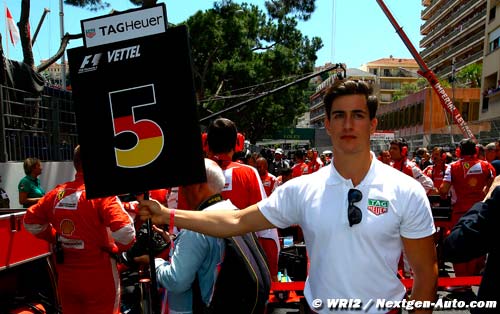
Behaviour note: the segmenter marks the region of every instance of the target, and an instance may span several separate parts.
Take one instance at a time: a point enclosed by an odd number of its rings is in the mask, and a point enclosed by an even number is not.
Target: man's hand
[[[167,242],[173,241],[174,240],[176,236],[163,229],[159,228],[155,225],[152,226],[154,232],[155,232],[161,235],[163,239]]]
[[[141,220],[145,221],[151,219],[153,224],[160,225],[169,224],[169,210],[165,207],[155,200],[140,200],[138,207],[138,213]]]

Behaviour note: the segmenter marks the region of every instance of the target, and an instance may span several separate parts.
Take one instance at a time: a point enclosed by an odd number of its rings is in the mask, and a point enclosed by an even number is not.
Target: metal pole
[[[33,46],[35,42],[39,31],[46,16],[46,14],[50,12],[51,11],[47,8],[44,8],[44,11],[35,31],[32,41],[32,46]]]
[[[5,125],[6,117],[4,117],[4,105],[5,103],[5,107],[10,106],[9,102],[5,99],[3,98],[8,96],[8,91],[6,91],[5,96],[3,91],[5,86],[1,85],[0,86],[0,131],[1,135],[0,144],[1,144],[0,151],[0,161],[4,162],[8,161],[7,146],[5,132]],[[7,40],[7,44],[8,46],[8,42]]]
[[[61,88],[66,91],[66,78],[65,71],[66,73],[65,58],[65,54],[64,51],[61,57]],[[60,20],[60,26],[61,40],[63,39],[64,35],[64,17],[63,4],[63,0],[59,0],[60,14],[59,12]]]

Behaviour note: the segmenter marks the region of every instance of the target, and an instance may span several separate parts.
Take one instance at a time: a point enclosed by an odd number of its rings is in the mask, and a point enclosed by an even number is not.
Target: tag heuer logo
[[[86,37],[91,38],[93,38],[96,34],[96,32],[94,28],[90,29],[87,29],[85,32]]]
[[[368,210],[369,210],[374,214],[378,216],[379,215],[386,213],[388,210],[388,204],[389,202],[385,200],[379,200],[369,199],[368,202]]]

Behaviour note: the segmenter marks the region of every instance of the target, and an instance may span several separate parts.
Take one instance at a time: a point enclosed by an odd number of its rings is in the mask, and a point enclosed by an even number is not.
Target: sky
[[[310,38],[315,36],[322,38],[324,47],[317,54],[316,66],[321,66],[328,62],[335,63],[346,63],[348,68],[358,68],[363,64],[383,58],[387,58],[391,55],[397,58],[413,58],[382,10],[376,0],[316,0],[316,9],[309,21],[299,23],[299,29]],[[59,0],[31,0],[30,24],[33,35],[45,8],[51,10],[46,16],[41,27],[33,49],[36,64],[38,65],[42,59],[46,59],[55,54],[59,47],[61,35],[60,12]],[[415,47],[420,52],[419,43],[422,37],[419,31],[421,24],[420,14],[423,7],[420,0],[385,0],[384,2]],[[166,5],[168,22],[176,24],[182,22],[199,10],[207,10],[213,6],[214,0],[158,0]],[[4,51],[5,56],[13,60],[22,61],[22,49],[19,43],[13,48],[6,30],[5,5],[9,8],[16,23],[19,19],[21,8],[21,0],[4,0],[4,9],[0,19]],[[64,33],[76,34],[81,32],[80,20],[108,14],[110,8],[95,12],[66,5],[63,9],[64,15]],[[125,10],[134,7],[128,0],[104,0],[117,10]],[[67,48],[83,46],[83,40],[71,40]],[[233,0],[237,3],[247,2],[259,5],[263,8],[264,0],[249,0],[245,1]]]

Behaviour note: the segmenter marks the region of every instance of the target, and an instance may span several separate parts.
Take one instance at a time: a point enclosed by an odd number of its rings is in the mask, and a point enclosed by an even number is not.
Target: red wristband
[[[170,213],[169,224],[169,233],[172,234],[173,232],[174,223],[175,217],[175,208],[169,208]]]
[[[168,232],[170,236],[171,241],[170,242],[170,252],[173,252],[174,248],[174,241],[173,232],[174,224],[175,212],[175,208],[169,209],[170,211],[169,226],[169,230]],[[171,260],[171,255],[172,257],[171,253],[170,256],[169,260]]]

